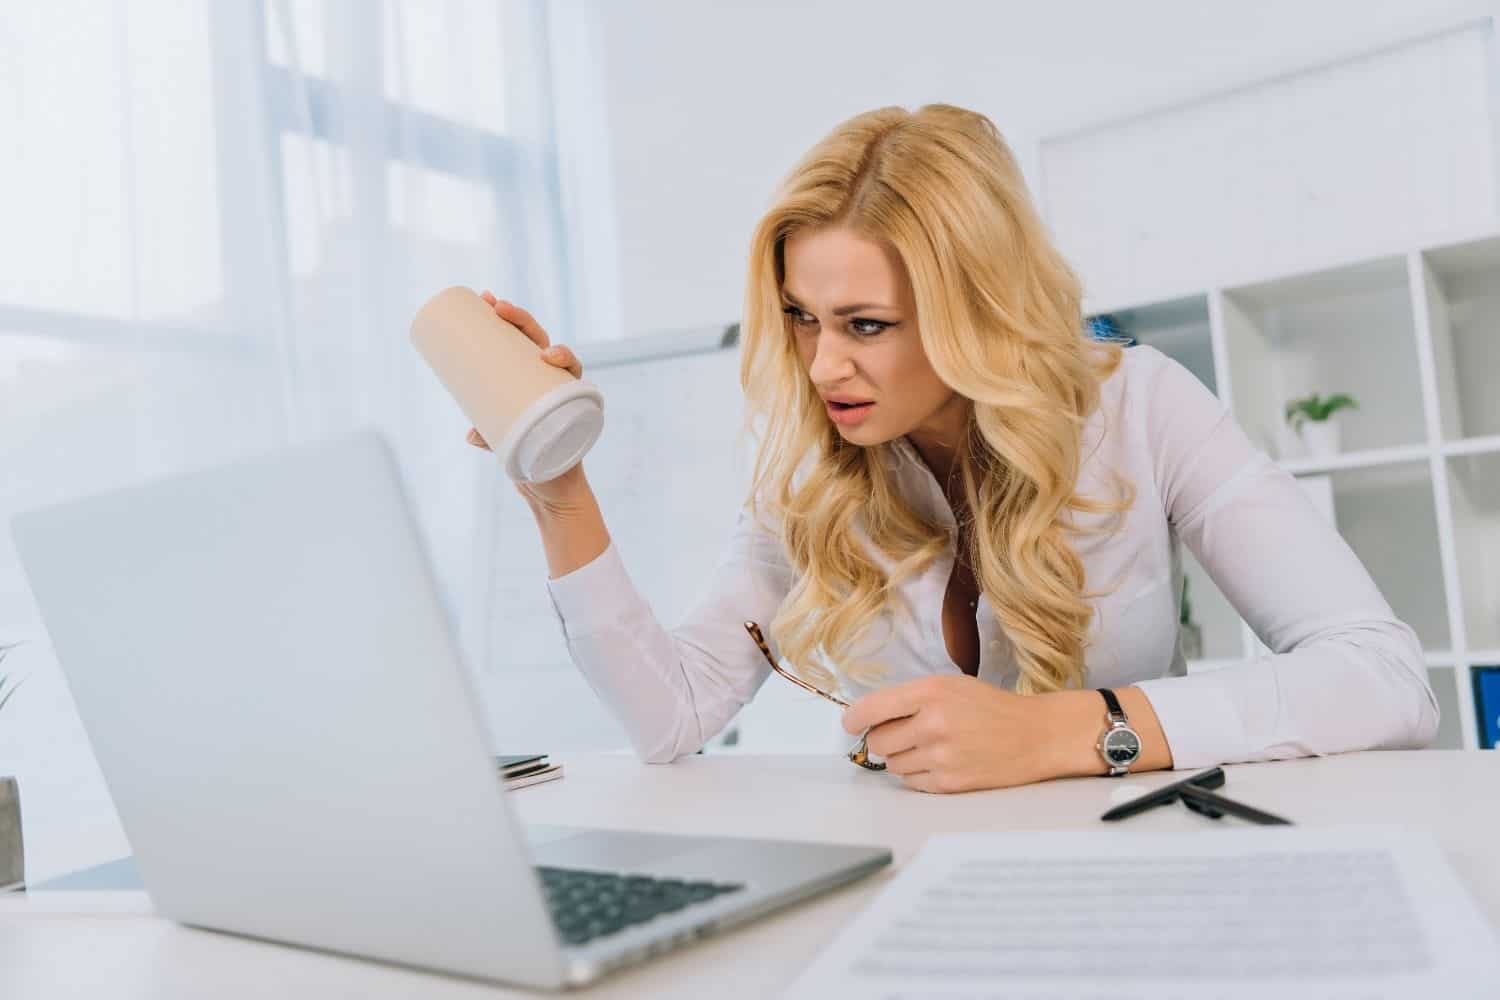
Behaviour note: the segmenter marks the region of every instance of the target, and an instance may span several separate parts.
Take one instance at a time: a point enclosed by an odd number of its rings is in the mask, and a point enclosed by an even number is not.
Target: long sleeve
[[[1371,749],[1417,748],[1432,742],[1439,714],[1417,635],[1395,615],[1354,553],[1291,477],[1254,446],[1218,400],[1182,366],[1162,355],[1149,380],[1146,424],[1157,491],[1169,523],[1272,654],[1211,672],[1139,682],[1161,722],[1177,769]]]
[[[594,562],[547,583],[553,606],[561,622],[570,655],[591,686],[621,720],[640,758],[658,764],[698,750],[748,702],[769,674],[769,666],[742,626],[745,620],[757,621],[771,643],[768,624],[791,586],[792,575],[776,535],[746,510],[741,512],[726,549],[709,578],[702,597],[679,626],[668,632],[635,588],[613,543]]]

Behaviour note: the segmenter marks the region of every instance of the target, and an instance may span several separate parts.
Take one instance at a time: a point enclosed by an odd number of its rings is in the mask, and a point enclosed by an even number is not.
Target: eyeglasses
[[[1182,780],[1148,792],[1124,804],[1114,807],[1102,814],[1101,820],[1110,821],[1120,820],[1158,806],[1180,800],[1187,808],[1213,819],[1220,819],[1226,814],[1237,816],[1262,825],[1292,825],[1290,821],[1209,791],[1224,786],[1226,776],[1220,767],[1214,767]]]
[[[783,668],[777,663],[766,642],[758,625],[753,621],[744,621],[744,627],[764,656],[773,671],[804,690],[828,700],[844,708],[850,707],[848,702],[815,686]],[[883,771],[886,767],[885,763],[873,761],[869,758],[866,742],[868,732],[860,737],[858,744],[847,755],[850,761],[868,770]]]

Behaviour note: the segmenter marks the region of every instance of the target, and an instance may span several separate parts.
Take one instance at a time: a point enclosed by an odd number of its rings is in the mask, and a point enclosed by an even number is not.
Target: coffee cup
[[[527,335],[498,316],[488,303],[468,287],[454,286],[439,292],[420,308],[411,324],[411,337],[415,346],[515,481],[538,483],[554,479],[578,463],[597,440],[603,428],[603,396],[596,386],[542,360],[541,349]]]

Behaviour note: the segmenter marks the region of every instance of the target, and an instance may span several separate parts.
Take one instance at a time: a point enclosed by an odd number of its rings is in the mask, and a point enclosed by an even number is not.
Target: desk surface
[[[565,756],[566,778],[520,790],[511,799],[526,821],[652,830],[888,844],[895,853],[895,866],[860,883],[611,977],[583,994],[601,997],[766,997],[780,992],[919,848],[928,835],[941,832],[1101,829],[1097,816],[1121,797],[1124,786],[1151,787],[1182,777],[1179,773],[1142,774],[1118,781],[1084,778],[991,792],[941,797],[906,791],[893,777],[860,771],[839,757],[718,755],[696,756],[669,766],[646,766],[623,754]],[[0,896],[0,997],[138,998],[259,997],[466,998],[535,995],[494,986],[186,928],[154,916],[144,893],[58,893]],[[1371,752],[1227,768],[1226,793],[1309,826],[1397,822],[1432,831],[1493,927],[1500,928],[1500,754],[1482,751]],[[1181,808],[1155,810],[1127,821],[1118,830],[1199,830],[1210,836],[1221,825]]]

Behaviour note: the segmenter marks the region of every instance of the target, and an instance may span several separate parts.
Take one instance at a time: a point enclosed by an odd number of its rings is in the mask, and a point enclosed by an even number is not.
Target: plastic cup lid
[[[552,405],[548,405],[532,420],[523,420],[528,426],[515,428],[519,432],[506,458],[506,471],[515,480],[529,482],[545,482],[560,475],[578,463],[597,440],[603,429],[602,397],[596,388],[580,382],[576,391],[566,393]]]

